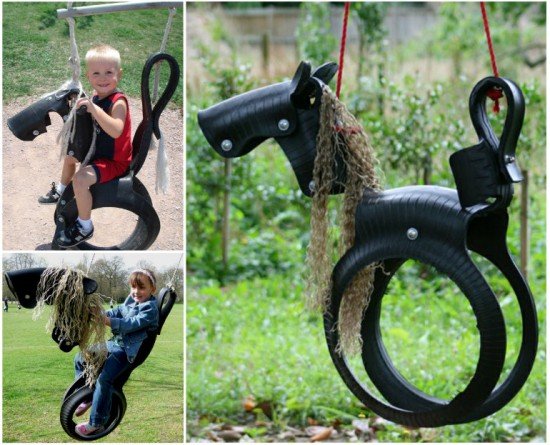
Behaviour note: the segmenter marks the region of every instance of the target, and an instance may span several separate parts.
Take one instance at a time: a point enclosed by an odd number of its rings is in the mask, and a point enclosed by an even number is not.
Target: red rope
[[[344,7],[344,12],[342,30],[340,49],[338,73],[337,78],[336,95],[338,98],[340,97],[341,85],[344,63],[345,45],[346,45],[347,31],[348,21],[350,2],[345,2]]]
[[[480,5],[485,32],[491,61],[492,69],[495,77],[500,77],[498,71],[493,45],[491,37],[489,23],[485,6],[485,2],[480,2]],[[504,96],[501,89],[494,88],[489,91],[487,95],[494,101],[494,105],[493,110],[497,114],[500,110],[500,108],[498,99]]]

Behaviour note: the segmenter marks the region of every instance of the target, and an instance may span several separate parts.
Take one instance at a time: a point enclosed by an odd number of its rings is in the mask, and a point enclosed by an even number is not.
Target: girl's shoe
[[[84,402],[79,405],[75,411],[75,416],[79,417],[80,416],[81,416],[91,407],[92,403],[91,401],[89,402]]]
[[[97,426],[99,427],[92,426],[88,423],[82,423],[77,425],[76,425],[75,429],[76,433],[82,436],[87,436],[100,433],[105,429],[104,426]]]

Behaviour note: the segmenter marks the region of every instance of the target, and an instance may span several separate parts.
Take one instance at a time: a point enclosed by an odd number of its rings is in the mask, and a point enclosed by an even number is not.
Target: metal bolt
[[[68,153],[68,155],[73,156],[74,156],[74,151],[70,150]]]
[[[278,128],[282,131],[286,131],[289,129],[290,125],[289,121],[286,119],[281,119],[278,123]]]
[[[58,221],[62,223],[64,220],[63,221],[63,217],[60,216],[59,218],[58,216]]]
[[[224,140],[223,140],[221,144],[221,147],[223,151],[230,151],[233,147],[233,143],[228,139]]]
[[[60,204],[61,202],[61,205],[65,205],[66,203],[66,201],[65,200],[61,200]]]
[[[311,180],[308,185],[309,189],[312,193],[315,191],[316,186],[314,181],[312,180]]]
[[[515,162],[515,157],[510,155],[505,155],[505,157],[504,158],[506,163],[511,163]]]
[[[40,134],[39,130],[34,130],[33,133],[34,136],[38,136]]]
[[[417,229],[413,228],[409,228],[407,231],[407,238],[411,240],[416,240],[418,236],[418,232]]]
[[[65,343],[66,345],[70,345],[72,343],[68,340],[66,340]]]
[[[31,298],[30,295],[26,294],[25,296],[24,294],[24,299],[29,300]]]

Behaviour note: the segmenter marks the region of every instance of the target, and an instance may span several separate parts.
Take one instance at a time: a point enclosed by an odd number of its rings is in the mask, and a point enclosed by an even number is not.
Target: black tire
[[[324,315],[325,333],[330,354],[337,369],[349,389],[370,409],[382,417],[397,423],[414,427],[435,427],[458,422],[467,416],[470,411],[479,406],[488,398],[497,384],[504,362],[506,346],[506,337],[504,321],[500,307],[493,292],[466,253],[453,249],[447,250],[433,247],[426,250],[393,245],[380,240],[367,246],[363,245],[350,249],[338,264],[333,275],[334,285],[330,304]],[[359,381],[350,368],[344,355],[338,349],[339,340],[338,323],[341,300],[347,286],[359,271],[370,264],[386,261],[401,261],[395,258],[409,258],[423,262],[431,266],[454,281],[468,299],[475,314],[480,337],[480,355],[475,374],[466,388],[452,400],[441,406],[429,404],[424,409],[410,410],[380,401]],[[378,375],[379,379],[383,380],[385,375]]]
[[[80,389],[85,386],[85,377],[81,376],[75,380],[69,387],[65,392],[62,399],[62,403],[71,395],[76,391]]]
[[[106,428],[99,433],[86,436],[79,435],[75,430],[76,423],[73,419],[75,411],[80,404],[84,402],[91,401],[93,396],[93,388],[85,386],[76,390],[63,401],[60,413],[60,422],[65,432],[71,437],[80,441],[91,441],[99,439],[108,435],[119,425],[125,413],[127,404],[124,394],[120,391],[114,390],[112,397],[111,415]]]
[[[85,242],[79,244],[72,249],[81,250],[146,250],[154,243],[160,231],[160,220],[152,204],[150,195],[145,187],[138,178],[132,177],[132,190],[126,194],[104,194],[97,196],[94,192],[93,209],[105,208],[109,207],[123,209],[134,213],[138,218],[136,225],[131,233],[126,239],[115,245],[109,246],[97,246],[91,243]],[[74,221],[78,215],[74,196],[71,185],[61,199],[66,199],[68,203],[62,208],[66,223]],[[59,249],[56,240],[58,235],[59,225],[52,241],[52,249]],[[56,222],[61,213],[58,206],[54,215]]]
[[[403,409],[414,410],[428,409],[446,404],[446,401],[434,398],[419,390],[405,379],[396,369],[385,348],[380,329],[380,321],[381,305],[387,285],[404,261],[400,260],[384,269],[386,273],[379,276],[376,291],[372,294],[370,304],[365,313],[361,328],[361,335],[363,342],[362,358],[365,369],[376,387],[392,404]],[[536,308],[528,286],[508,255],[504,252],[496,259],[486,258],[495,262],[498,268],[506,271],[505,276],[509,281],[517,298],[522,318],[522,341],[516,362],[506,379],[499,385],[483,403],[452,423],[464,423],[478,420],[494,413],[506,405],[520,390],[528,378],[536,356],[538,334]]]

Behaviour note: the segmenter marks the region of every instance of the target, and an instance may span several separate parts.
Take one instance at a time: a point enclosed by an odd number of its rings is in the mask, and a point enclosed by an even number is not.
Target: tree
[[[126,282],[128,272],[125,267],[122,257],[118,256],[115,256],[109,260],[105,259],[99,259],[93,264],[90,270],[90,277],[96,280],[99,285],[99,292],[106,293],[107,297],[115,299],[117,301],[124,299],[127,295],[128,286]]]

